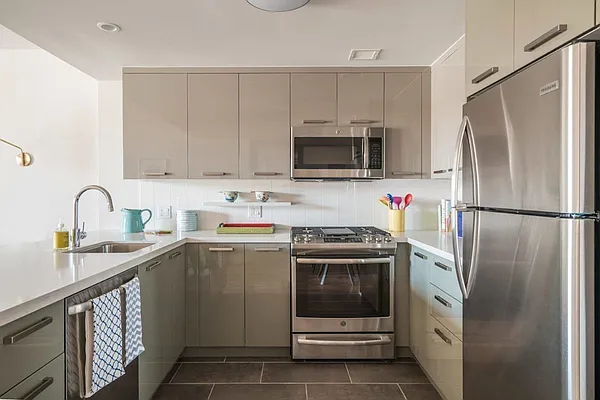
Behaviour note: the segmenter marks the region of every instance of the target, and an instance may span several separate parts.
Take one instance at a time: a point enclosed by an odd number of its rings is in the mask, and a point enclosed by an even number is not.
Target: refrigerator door
[[[478,206],[493,208],[532,210],[557,213],[594,213],[594,101],[596,44],[580,43],[562,49],[550,55],[507,80],[469,101],[464,107],[464,114],[469,122],[467,129],[471,132],[474,144],[474,162],[478,171]],[[473,186],[465,181],[463,194],[470,197],[468,192]]]
[[[470,287],[469,297],[464,300],[463,318],[464,378],[464,400],[530,400],[534,399],[555,400],[575,400],[594,399],[594,340],[593,302],[594,234],[595,222],[589,220],[563,219],[476,211],[465,214],[464,243],[477,243],[477,246],[465,246],[465,270],[471,273],[464,277]],[[479,217],[479,231],[473,230],[474,217]],[[478,261],[471,266],[470,262],[473,251]]]

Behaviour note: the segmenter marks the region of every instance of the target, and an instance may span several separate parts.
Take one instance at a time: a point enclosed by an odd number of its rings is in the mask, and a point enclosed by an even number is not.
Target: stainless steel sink
[[[129,253],[134,252],[153,245],[155,243],[135,242],[104,242],[84,247],[73,249],[65,252],[68,253]]]

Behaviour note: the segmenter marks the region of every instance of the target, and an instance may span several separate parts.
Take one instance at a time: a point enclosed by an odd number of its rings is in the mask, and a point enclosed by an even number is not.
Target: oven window
[[[294,169],[363,169],[365,164],[364,155],[364,137],[294,137]]]
[[[311,318],[347,318],[390,317],[390,264],[296,264],[296,316]]]

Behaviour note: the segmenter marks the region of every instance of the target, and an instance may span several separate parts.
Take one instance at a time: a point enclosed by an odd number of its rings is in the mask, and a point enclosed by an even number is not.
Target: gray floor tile
[[[223,362],[225,358],[226,357],[178,357],[180,358],[176,361],[181,363],[196,362]]]
[[[397,384],[375,384],[371,385],[365,384],[354,384],[342,385],[338,384],[332,385],[317,385],[307,385],[308,400],[405,400]]]
[[[153,398],[153,400],[207,400],[211,391],[213,384],[191,385],[184,385],[180,384],[176,385],[170,384],[165,384],[160,386]]]
[[[317,364],[299,363],[265,363],[262,378],[262,383],[350,383],[345,364],[341,363]]]
[[[395,361],[395,362],[400,363],[416,363],[416,360],[412,357],[397,357]]]
[[[252,385],[244,384],[233,385],[216,384],[209,400],[305,400],[305,385],[278,384],[256,384]]]
[[[348,369],[353,383],[430,383],[418,364],[402,363],[394,363],[392,364],[348,364]]]
[[[442,400],[441,396],[438,393],[434,387],[430,384],[401,384],[400,386],[405,395],[408,400]]]
[[[174,377],[172,383],[259,383],[262,368],[262,364],[258,363],[182,363],[180,368]]]
[[[171,370],[169,372],[165,377],[163,380],[162,384],[170,383],[171,380],[177,371],[179,369],[180,365],[179,363],[175,363]]]
[[[263,362],[267,363],[272,362],[292,362],[291,356],[285,357],[257,357],[243,356],[241,357],[227,357],[225,362]]]

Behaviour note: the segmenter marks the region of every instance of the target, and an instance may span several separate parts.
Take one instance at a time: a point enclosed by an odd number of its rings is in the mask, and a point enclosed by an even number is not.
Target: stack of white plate
[[[197,231],[197,212],[194,210],[177,210],[176,217],[177,231]]]

